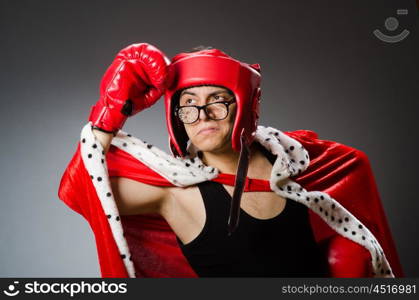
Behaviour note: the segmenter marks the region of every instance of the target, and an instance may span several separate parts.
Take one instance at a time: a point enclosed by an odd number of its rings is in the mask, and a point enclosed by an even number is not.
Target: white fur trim
[[[119,213],[112,191],[103,147],[96,137],[93,133],[91,127],[91,121],[82,129],[81,136],[81,154],[84,165],[91,178],[97,194],[105,214],[108,218],[111,230],[119,251],[128,273],[129,277],[134,278],[135,276],[135,269],[131,257],[127,242],[123,234],[123,229],[120,218]]]
[[[130,154],[135,158],[147,165],[151,169],[166,179],[174,185],[183,187],[193,185],[205,181],[215,179],[218,175],[218,170],[212,167],[208,167],[197,157],[176,158],[172,156],[152,145],[132,136],[121,130],[112,140],[112,145],[113,145]]]

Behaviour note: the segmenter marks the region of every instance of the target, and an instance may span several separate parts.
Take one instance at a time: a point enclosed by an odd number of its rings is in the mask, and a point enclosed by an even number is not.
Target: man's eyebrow
[[[231,94],[226,90],[219,90],[215,91],[209,94],[208,96],[213,96],[217,94],[224,93],[226,93]],[[185,95],[183,94],[187,94],[191,95],[196,96],[196,94],[192,92],[186,91],[182,91],[181,95],[179,96]]]
[[[191,95],[196,96],[196,94],[192,92],[186,91],[182,91],[180,96],[185,95],[183,94],[187,94]]]
[[[226,90],[219,90],[214,92],[209,94],[209,96],[213,96],[217,94],[224,93],[228,93],[228,94],[230,93]]]

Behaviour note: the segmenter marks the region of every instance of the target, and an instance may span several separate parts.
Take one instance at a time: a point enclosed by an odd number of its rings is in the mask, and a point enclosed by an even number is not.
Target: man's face
[[[184,124],[186,132],[190,140],[195,147],[204,152],[212,152],[216,153],[221,151],[225,151],[231,149],[231,137],[236,111],[236,103],[229,105],[229,112],[226,118],[218,121],[209,119],[203,108],[200,110],[198,120],[190,124]],[[182,106],[187,106],[194,105],[201,106],[207,104],[216,102],[233,101],[234,99],[232,94],[230,94],[228,89],[222,87],[212,86],[201,86],[197,87],[193,87],[183,90],[180,96],[179,105]]]

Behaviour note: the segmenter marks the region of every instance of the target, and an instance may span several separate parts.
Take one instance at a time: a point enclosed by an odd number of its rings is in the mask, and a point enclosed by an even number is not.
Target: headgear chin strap
[[[170,148],[174,156],[185,156],[188,138],[183,124],[173,113],[178,100],[180,91],[186,88],[201,85],[212,85],[225,87],[233,92],[237,105],[236,115],[231,138],[233,150],[240,151],[240,155],[229,221],[229,230],[230,234],[237,227],[240,209],[240,200],[245,184],[250,153],[249,146],[253,141],[259,116],[259,105],[261,93],[260,87],[261,77],[259,64],[247,64],[234,59],[218,49],[211,49],[188,53],[180,53],[173,58],[169,68],[170,84],[165,94],[166,119],[169,135]]]

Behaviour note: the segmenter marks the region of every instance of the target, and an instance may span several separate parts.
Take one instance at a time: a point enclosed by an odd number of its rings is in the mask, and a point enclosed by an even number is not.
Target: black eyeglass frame
[[[201,106],[195,105],[176,106],[175,111],[175,115],[182,123],[187,124],[191,124],[196,122],[199,118],[201,109],[203,109],[207,117],[211,120],[218,121],[226,119],[229,114],[229,106],[235,103],[236,103],[235,99],[236,98],[232,97],[233,100],[225,101],[221,101],[209,103]],[[226,116],[224,118],[220,119],[215,119],[209,116],[209,115],[206,110],[207,107],[216,104],[224,104],[227,110]],[[197,117],[194,121],[186,123],[180,119],[178,112],[181,108],[185,108],[186,107],[194,107],[198,109],[198,112]]]

